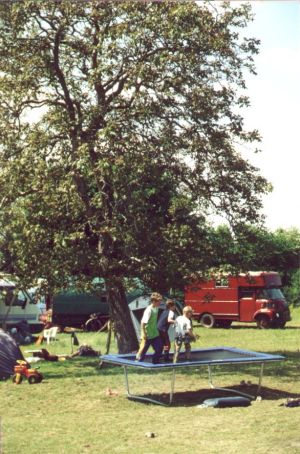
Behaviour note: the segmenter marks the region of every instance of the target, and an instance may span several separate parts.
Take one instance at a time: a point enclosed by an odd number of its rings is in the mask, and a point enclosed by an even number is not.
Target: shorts
[[[190,343],[193,339],[188,335],[183,335],[185,336],[179,335],[177,336],[175,336],[175,340],[176,344],[182,344],[182,343],[186,344],[190,344]]]

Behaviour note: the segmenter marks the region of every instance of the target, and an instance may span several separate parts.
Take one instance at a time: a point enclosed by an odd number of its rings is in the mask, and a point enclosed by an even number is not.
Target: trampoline
[[[131,354],[112,354],[100,356],[103,362],[118,365],[124,367],[125,383],[128,398],[151,402],[162,405],[171,405],[173,400],[175,385],[176,370],[184,368],[198,368],[201,366],[207,366],[208,370],[208,379],[210,388],[235,393],[253,399],[258,395],[261,387],[263,375],[264,364],[268,362],[277,362],[285,359],[283,356],[244,350],[231,347],[212,347],[212,348],[192,350],[190,360],[185,360],[183,351],[179,355],[177,363],[166,363],[152,364],[152,354],[147,354],[143,362],[139,362],[135,361],[135,355]],[[147,397],[130,393],[128,368],[146,369],[150,371],[159,371],[168,369],[172,371],[169,404]],[[213,376],[212,372],[213,366],[220,366],[229,364],[233,365],[244,364],[257,364],[260,366],[256,396],[251,395],[237,390],[221,387],[216,387],[213,383]]]

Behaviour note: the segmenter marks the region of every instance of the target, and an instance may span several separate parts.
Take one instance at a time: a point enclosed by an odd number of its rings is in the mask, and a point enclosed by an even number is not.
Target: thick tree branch
[[[64,95],[64,99],[66,103],[67,110],[69,114],[71,122],[73,123],[73,128],[75,125],[76,117],[74,105],[68,88],[64,74],[60,67],[59,60],[59,51],[60,43],[62,36],[62,30],[58,30],[55,35],[53,51],[53,56],[54,58],[52,67],[56,76],[58,79],[63,91]]]

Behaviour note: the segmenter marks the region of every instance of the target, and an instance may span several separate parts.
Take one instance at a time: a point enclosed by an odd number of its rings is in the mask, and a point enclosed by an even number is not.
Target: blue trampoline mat
[[[229,347],[212,347],[212,348],[192,350],[190,360],[186,360],[183,352],[180,353],[177,363],[166,363],[162,361],[158,364],[152,364],[152,353],[147,354],[144,361],[142,362],[135,361],[135,355],[131,354],[111,354],[101,356],[102,361],[122,366],[128,366],[155,369],[160,369],[195,366],[200,365],[214,365],[221,364],[244,363],[261,363],[273,361],[281,361],[285,359],[283,356],[251,351]],[[172,353],[169,358],[172,360]]]

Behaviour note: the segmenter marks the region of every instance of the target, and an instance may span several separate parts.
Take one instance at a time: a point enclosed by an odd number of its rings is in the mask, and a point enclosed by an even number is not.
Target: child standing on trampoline
[[[192,320],[193,310],[191,306],[185,306],[183,309],[183,315],[178,317],[177,318],[175,324],[175,341],[173,362],[176,363],[177,361],[182,344],[184,344],[185,350],[185,359],[188,360],[190,359],[191,345],[190,346],[191,341],[195,341],[198,337],[193,333]]]
[[[152,359],[152,364],[157,364],[159,360],[162,353],[163,345],[157,326],[158,308],[162,300],[161,294],[155,292],[152,293],[150,298],[151,302],[149,306],[145,310],[141,322],[141,341],[139,349],[136,355],[136,361],[143,361],[150,346],[150,345],[154,348],[154,353]]]
[[[166,305],[166,309],[162,313],[159,318],[157,326],[163,343],[163,357],[165,362],[169,362],[170,341],[168,331],[170,326],[175,324],[175,302],[172,300],[167,300]]]

